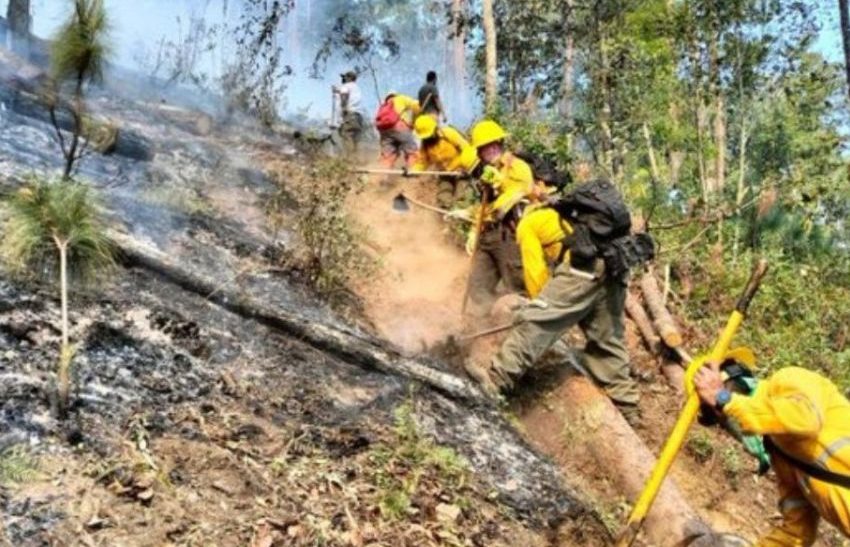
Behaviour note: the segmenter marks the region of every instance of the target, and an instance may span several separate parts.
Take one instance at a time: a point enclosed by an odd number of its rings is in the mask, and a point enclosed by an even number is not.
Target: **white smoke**
[[[163,40],[177,42],[184,38],[193,18],[203,18],[207,28],[233,28],[238,22],[240,2],[235,0],[105,0],[112,25],[112,40],[115,51],[114,63],[124,68],[141,71],[148,70]],[[285,104],[279,105],[284,115],[300,115],[317,120],[330,119],[332,99],[330,86],[338,82],[340,73],[352,67],[338,54],[330,58],[321,79],[312,78],[310,74],[314,58],[332,23],[327,17],[326,0],[299,0],[278,29],[278,40],[284,51],[284,62],[292,67],[294,73],[286,79]],[[392,90],[415,96],[428,70],[436,70],[440,75],[440,87],[453,124],[463,127],[469,122],[469,116],[479,110],[478,105],[460,104],[460,97],[476,98],[469,82],[453,82],[448,73],[451,44],[445,37],[428,42],[420,32],[419,36],[400,36],[401,56],[398,60],[378,64],[378,78],[381,93]],[[32,0],[33,34],[45,38],[50,37],[69,14],[72,0]],[[233,50],[232,36],[220,31],[218,47],[204,54],[198,61],[197,71],[209,76],[206,91],[217,92],[215,81],[220,77]],[[364,74],[360,80],[366,107],[369,111],[378,106],[371,78]],[[0,0],[0,13],[5,14],[7,1]]]

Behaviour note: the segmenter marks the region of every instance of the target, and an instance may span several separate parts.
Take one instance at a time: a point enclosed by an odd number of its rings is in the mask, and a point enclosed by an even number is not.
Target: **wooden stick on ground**
[[[655,355],[659,353],[661,349],[661,339],[657,334],[651,320],[643,306],[635,296],[630,293],[626,297],[625,307],[627,312],[636,325],[650,352]]]
[[[347,362],[372,369],[409,378],[431,386],[449,396],[458,399],[482,402],[486,399],[478,388],[468,380],[429,366],[421,360],[404,357],[381,342],[367,334],[310,320],[292,311],[269,305],[244,293],[222,286],[221,282],[184,266],[161,251],[133,239],[125,234],[111,231],[109,235],[121,252],[124,260],[128,263],[157,273],[183,289],[197,294],[232,312],[288,334]]]
[[[657,331],[666,345],[671,348],[678,348],[682,343],[682,336],[674,320],[664,304],[662,293],[654,276],[650,271],[642,276],[640,281],[640,285],[646,305],[654,320],[654,325]]]

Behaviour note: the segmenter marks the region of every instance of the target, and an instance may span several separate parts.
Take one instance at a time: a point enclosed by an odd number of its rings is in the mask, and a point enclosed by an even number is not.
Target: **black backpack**
[[[572,264],[581,268],[589,265],[597,258],[601,258],[605,261],[607,273],[613,278],[620,278],[631,268],[652,260],[655,255],[655,244],[651,237],[646,233],[631,235],[631,217],[622,195],[613,183],[604,179],[595,179],[576,187],[554,203],[553,207],[573,228],[573,232],[566,240],[570,251]]]
[[[560,214],[564,218],[572,224],[580,224],[586,226],[594,240],[598,243],[604,243],[630,233],[631,225],[631,217],[622,195],[613,183],[604,179],[596,179],[577,186],[558,200],[553,206]]]
[[[572,177],[568,172],[559,170],[556,162],[551,154],[540,154],[524,151],[513,153],[518,158],[526,162],[530,167],[536,180],[540,180],[548,186],[553,187],[560,191],[562,190],[572,182]]]

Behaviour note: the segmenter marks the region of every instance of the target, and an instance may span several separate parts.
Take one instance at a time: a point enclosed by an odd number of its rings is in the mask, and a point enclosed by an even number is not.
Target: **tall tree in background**
[[[573,24],[573,20],[574,0],[564,0],[564,5],[562,9],[562,15],[564,38],[563,71],[563,78],[560,92],[561,96],[559,103],[559,111],[567,123],[572,123],[572,116],[575,70],[575,40]]]
[[[848,6],[848,0],[839,0],[840,23],[845,61],[845,70],[848,88],[848,94],[850,94],[850,6]]]
[[[29,39],[32,23],[30,11],[30,0],[9,0],[6,17],[8,25],[7,44],[8,48],[26,57],[29,53]]]
[[[483,0],[482,22],[485,36],[485,109],[488,114],[494,112],[497,102],[497,35],[496,24],[493,6],[493,0]]]

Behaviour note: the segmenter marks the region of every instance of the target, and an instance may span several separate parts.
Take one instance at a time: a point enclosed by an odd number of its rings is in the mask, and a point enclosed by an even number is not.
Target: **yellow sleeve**
[[[516,237],[521,253],[525,285],[530,296],[534,298],[540,293],[548,281],[550,276],[548,267],[549,259],[557,259],[560,254],[561,245],[567,233],[558,213],[554,209],[547,208],[532,211],[522,218],[517,227]]]
[[[450,161],[446,168],[447,170],[452,171],[462,170],[467,173],[471,172],[478,163],[477,151],[473,148],[459,131],[452,127],[447,126],[440,129],[444,139],[459,151],[457,155]]]
[[[420,114],[421,110],[420,105],[418,101],[410,97],[405,97],[406,101],[405,108],[410,110],[414,117]]]
[[[454,128],[449,126],[444,126],[440,130],[445,139],[457,148],[462,150],[465,148],[470,147],[469,143],[459,131]]]
[[[780,511],[783,518],[782,522],[759,539],[755,547],[807,547],[812,545],[816,540],[819,521],[819,515],[817,511],[805,498],[802,492],[792,478],[780,478],[779,483]]]
[[[737,394],[733,395],[731,401],[724,408],[724,413],[738,421],[744,433],[759,435],[788,434],[803,437],[816,437],[821,430],[823,413],[818,403],[794,386],[800,380],[795,378],[795,374],[798,369],[789,368],[778,371],[773,377],[760,382],[754,395],[750,397]]]
[[[534,214],[521,220],[517,227],[516,236],[521,253],[525,286],[530,298],[536,298],[548,281],[550,276],[543,246],[535,230]]]
[[[499,183],[501,190],[500,194],[493,204],[493,209],[500,218],[525,198],[531,195],[534,189],[534,181],[531,169],[526,162],[514,157],[510,162],[506,169],[503,170],[501,179]]]

